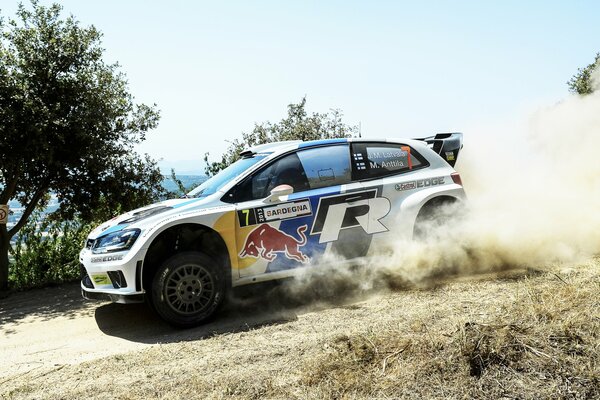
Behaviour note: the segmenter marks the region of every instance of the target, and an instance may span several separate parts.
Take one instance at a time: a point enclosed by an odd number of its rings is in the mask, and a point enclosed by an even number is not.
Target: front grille
[[[108,275],[112,283],[114,288],[118,289],[127,287],[127,283],[123,273],[119,270],[120,271],[111,271],[107,272]]]

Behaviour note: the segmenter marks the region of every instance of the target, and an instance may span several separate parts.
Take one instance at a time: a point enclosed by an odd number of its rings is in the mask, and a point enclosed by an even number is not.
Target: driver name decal
[[[311,205],[309,199],[305,199],[297,201],[279,204],[273,206],[269,206],[240,210],[238,212],[238,216],[240,227],[259,224],[267,222],[277,221],[312,215]]]

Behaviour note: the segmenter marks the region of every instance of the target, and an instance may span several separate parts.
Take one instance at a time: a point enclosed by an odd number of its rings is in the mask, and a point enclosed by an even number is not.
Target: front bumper
[[[109,300],[120,303],[135,303],[144,301],[144,291],[142,287],[142,268],[143,262],[136,254],[116,253],[106,256],[92,254],[89,249],[83,249],[80,254],[81,284],[82,296],[87,299],[94,300]]]
[[[124,304],[137,303],[141,303],[145,301],[145,294],[136,294],[128,295],[111,293],[99,292],[92,292],[87,289],[82,282],[81,293],[83,298],[87,300],[107,300],[118,303]]]

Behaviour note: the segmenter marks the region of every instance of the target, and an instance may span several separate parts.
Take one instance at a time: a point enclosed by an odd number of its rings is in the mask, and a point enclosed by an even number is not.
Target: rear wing
[[[416,140],[425,141],[433,151],[437,153],[453,167],[455,165],[459,152],[463,146],[462,140],[463,134],[457,132],[455,133],[439,133],[433,136],[422,138],[413,138]]]

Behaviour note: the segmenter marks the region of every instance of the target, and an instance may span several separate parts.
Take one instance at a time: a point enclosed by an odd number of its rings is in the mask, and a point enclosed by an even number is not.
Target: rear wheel
[[[222,303],[225,295],[225,286],[223,270],[211,257],[199,252],[184,252],[176,255],[166,260],[158,269],[153,279],[151,301],[158,314],[165,320],[171,324],[180,327],[190,327],[198,325],[206,321],[212,317]]]

